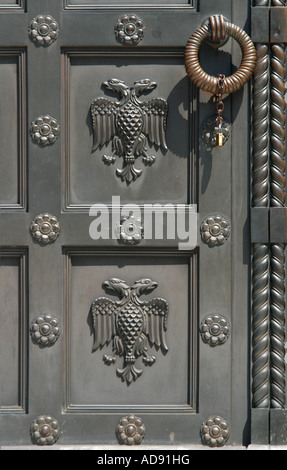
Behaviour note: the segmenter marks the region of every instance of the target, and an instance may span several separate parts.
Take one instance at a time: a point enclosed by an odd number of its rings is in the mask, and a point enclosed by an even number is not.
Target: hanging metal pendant
[[[226,121],[223,121],[221,128],[217,127],[216,118],[212,117],[203,122],[201,129],[201,138],[203,145],[204,149],[210,151],[216,147],[220,144],[224,146],[230,137],[231,133],[231,124]],[[218,137],[219,133],[221,134],[220,138]]]

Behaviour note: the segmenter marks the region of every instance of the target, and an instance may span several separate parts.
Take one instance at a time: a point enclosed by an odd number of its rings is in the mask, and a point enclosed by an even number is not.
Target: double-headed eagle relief
[[[94,300],[91,305],[92,325],[94,336],[93,353],[113,341],[112,346],[113,355],[104,355],[103,359],[106,365],[114,364],[118,356],[123,356],[124,360],[123,369],[117,369],[118,376],[129,385],[142,375],[143,371],[135,366],[136,360],[141,356],[144,364],[152,366],[157,358],[148,354],[148,346],[161,350],[164,355],[168,350],[166,339],[168,308],[168,302],[161,298],[154,298],[148,301],[142,301],[139,297],[153,291],[159,284],[149,279],[142,279],[137,281],[130,287],[125,281],[115,278],[103,282],[103,287],[117,293],[121,300],[115,301],[105,297],[101,297]]]
[[[113,152],[111,156],[103,155],[103,161],[108,164],[114,163],[117,157],[123,157],[124,165],[122,169],[117,169],[116,174],[124,181],[129,183],[135,180],[142,174],[142,170],[136,169],[134,165],[136,158],[142,156],[145,164],[153,164],[156,158],[147,154],[147,140],[158,148],[167,151],[166,136],[168,105],[164,99],[159,98],[155,98],[145,102],[138,99],[141,95],[152,92],[157,87],[157,83],[153,82],[149,79],[143,79],[135,82],[132,87],[127,86],[124,81],[116,79],[110,79],[102,85],[108,90],[118,94],[121,98],[117,101],[103,97],[95,98],[91,104],[91,110],[94,138],[93,150],[101,149],[105,145],[107,145],[113,139]]]

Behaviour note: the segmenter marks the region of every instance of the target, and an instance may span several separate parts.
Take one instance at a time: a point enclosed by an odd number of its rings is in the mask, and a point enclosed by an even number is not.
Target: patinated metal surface
[[[249,34],[250,0],[202,0],[114,1],[100,0],[11,0],[0,3],[0,78],[4,92],[0,94],[0,159],[1,232],[0,427],[0,445],[39,445],[140,444],[144,438],[144,445],[240,445],[249,443],[249,274],[250,270],[249,233],[249,183],[250,83],[224,100],[224,116],[232,129],[223,148],[203,147],[199,139],[199,130],[215,113],[209,94],[197,90],[190,82],[184,66],[184,50],[189,37],[216,11],[230,24]],[[132,85],[147,80],[158,85],[149,97],[137,96],[138,101],[156,105],[144,108],[153,122],[160,98],[168,104],[169,112],[165,131],[166,147],[146,135],[138,153],[137,170],[142,170],[141,176],[128,184],[115,177],[115,169],[102,163],[102,155],[113,156],[112,141],[93,151],[93,124],[90,110],[92,101],[99,96],[118,103],[110,89],[101,90],[101,85],[114,77],[125,83],[130,94]],[[132,297],[113,318],[117,327],[117,359],[120,372],[132,358],[123,354],[120,345],[135,346],[138,361],[145,360],[142,374],[134,381],[132,371],[119,379],[111,361],[108,367],[102,356],[113,357],[113,342],[105,342],[93,353],[93,335],[99,333],[99,322],[103,339],[110,324],[100,308],[94,327],[90,311],[92,302],[103,295],[102,282],[113,278],[124,279],[131,290],[136,280],[148,279],[157,281],[157,302],[152,292]],[[202,240],[198,224],[196,249],[179,249],[178,239],[145,238],[149,228],[139,216],[127,213],[126,203],[142,207],[149,204],[172,205],[197,204],[200,222],[212,217]],[[210,76],[222,74],[229,78],[242,61],[242,52],[227,35],[220,48],[201,45],[200,62]],[[93,239],[90,235],[90,225],[96,218],[90,211],[92,205],[101,204],[110,212],[113,197],[120,198],[119,211],[112,216],[121,236]],[[139,119],[122,109],[117,135],[127,151],[133,127],[142,126],[141,103],[131,110]],[[110,124],[105,111],[98,138],[103,139]],[[224,25],[221,20],[214,28],[214,39],[223,36]],[[163,137],[163,130],[154,123],[148,129]],[[278,155],[274,153],[274,182],[277,168]],[[141,314],[144,306],[151,306],[152,313]],[[116,303],[119,299],[109,292],[107,299]],[[170,306],[168,320],[165,325],[166,303]],[[266,124],[258,106],[258,121]],[[273,136],[276,136],[274,108]],[[276,302],[279,318],[282,307]],[[281,254],[273,251],[273,261]],[[120,159],[128,154],[119,152]]]
[[[286,239],[285,235],[286,175],[286,152],[285,139],[286,107],[285,98],[286,60],[284,32],[281,21],[276,21],[281,14],[283,18],[286,14],[286,1],[272,1],[254,2],[253,15],[255,19],[258,10],[259,18],[264,16],[269,36],[256,32],[255,20],[253,38],[257,37],[258,44],[256,45],[258,57],[257,67],[255,73],[254,98],[253,204],[253,208],[265,208],[262,240],[268,243],[253,244],[253,390],[252,406],[258,413],[253,415],[252,427],[255,440],[269,442],[269,434],[278,438],[277,442],[285,442],[279,436],[276,421],[272,419],[271,409],[281,410],[285,409],[286,397],[285,331],[286,312],[285,291],[286,287],[285,256]],[[258,234],[258,228],[252,231]],[[259,411],[266,409],[265,414]]]

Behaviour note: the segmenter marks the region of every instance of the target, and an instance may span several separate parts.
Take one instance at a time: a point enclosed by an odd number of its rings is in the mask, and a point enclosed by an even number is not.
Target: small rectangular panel
[[[86,9],[102,7],[109,8],[122,8],[131,5],[135,8],[149,8],[156,7],[160,8],[167,7],[172,7],[176,8],[185,6],[190,7],[194,7],[195,0],[150,0],[146,1],[142,0],[136,0],[135,2],[132,0],[113,0],[110,2],[107,0],[64,0],[64,7],[67,9]]]
[[[25,98],[26,94],[25,83],[25,54],[21,51],[17,52],[0,50],[0,81],[1,85],[0,102],[0,134],[1,148],[0,171],[0,205],[1,209],[19,209],[24,208],[26,196],[26,147],[25,143],[26,139]]]
[[[194,412],[195,362],[195,300],[194,275],[195,260],[185,256],[141,254],[131,256],[112,253],[100,254],[70,252],[67,256],[66,275],[66,302],[67,306],[66,319],[67,346],[66,359],[66,407],[69,412],[115,411],[125,409],[171,411],[181,410]],[[155,298],[161,298],[168,302],[169,308],[166,331],[167,352],[145,340],[144,335],[151,340],[144,326],[139,344],[145,345],[148,356],[157,358],[153,364],[144,363],[144,352],[138,352],[134,366],[137,371],[141,371],[136,379],[129,384],[120,371],[126,367],[123,355],[116,354],[114,347],[120,343],[126,348],[129,335],[139,336],[136,328],[125,323],[125,335],[120,329],[120,311],[126,307],[117,306],[116,316],[116,331],[114,339],[92,353],[94,338],[91,305],[94,300],[103,297],[118,302],[121,297],[119,288],[118,293],[104,288],[103,283],[113,278],[124,280],[128,286],[134,286],[135,282],[144,279],[149,279],[157,283],[157,287],[150,293],[132,289],[133,294],[137,292],[141,302],[148,302]],[[116,361],[108,364],[107,356],[112,356],[114,352]],[[108,324],[104,322],[99,329],[102,333]],[[161,331],[157,322],[152,327]],[[133,304],[129,302],[129,308],[133,309]],[[158,313],[156,306],[153,315]],[[104,319],[108,321],[108,314]]]
[[[0,1],[0,10],[3,9],[17,9],[24,8],[25,4],[25,0],[2,0],[4,1]]]
[[[64,176],[65,208],[86,211],[94,204],[99,203],[111,204],[113,196],[120,196],[122,204],[131,202],[140,204],[158,202],[189,203],[189,185],[192,178],[190,174],[193,170],[190,157],[191,153],[190,142],[190,128],[195,124],[191,119],[191,108],[193,104],[190,84],[184,68],[184,60],[182,52],[161,52],[139,51],[135,52],[111,51],[106,50],[102,52],[67,53],[65,63],[65,94],[64,112],[66,119],[65,127]],[[142,170],[141,176],[128,184],[117,175],[117,169],[123,169],[123,157],[117,155],[121,150],[117,144],[114,164],[107,164],[107,158],[113,156],[114,143],[112,138],[101,148],[93,150],[93,127],[90,109],[93,99],[102,97],[114,103],[124,102],[118,91],[110,92],[103,83],[114,78],[123,81],[127,87],[132,87],[137,80],[149,79],[158,86],[151,91],[139,94],[140,108],[155,98],[160,98],[168,102],[168,113],[166,137],[168,150],[152,144],[148,139],[143,141],[134,165],[137,170]],[[144,153],[156,160],[153,164],[144,163]],[[128,112],[124,119],[129,119]],[[117,104],[119,110],[123,105]]]
[[[0,413],[6,413],[25,412],[26,402],[26,368],[27,370],[26,329],[26,260],[25,252],[9,252],[1,249],[0,256],[0,281],[1,291],[0,314],[1,327],[0,330]]]

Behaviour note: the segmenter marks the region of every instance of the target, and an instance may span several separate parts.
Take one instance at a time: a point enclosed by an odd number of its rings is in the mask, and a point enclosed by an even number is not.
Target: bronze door
[[[250,35],[251,8],[249,0],[156,0],[120,0],[7,0],[0,3],[0,56],[1,220],[0,445],[18,445],[203,445],[207,446],[246,445],[250,442],[251,245],[249,228],[250,180],[251,81],[235,93],[225,94],[222,129],[223,147],[216,147],[216,109],[212,92],[199,90],[189,79],[185,66],[185,47],[190,36],[217,14]],[[232,75],[241,62],[241,49],[231,37],[218,50],[205,42],[200,46],[200,64],[209,76]]]

